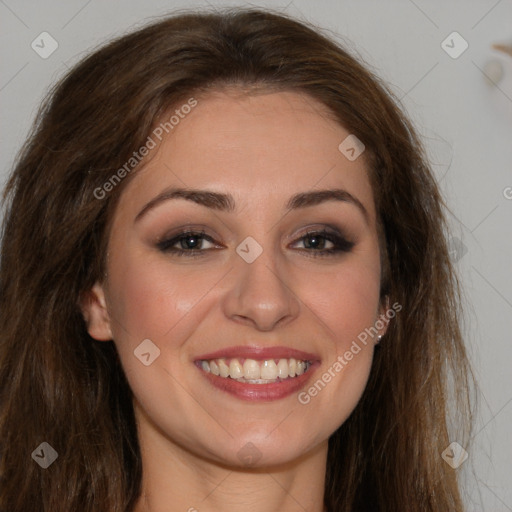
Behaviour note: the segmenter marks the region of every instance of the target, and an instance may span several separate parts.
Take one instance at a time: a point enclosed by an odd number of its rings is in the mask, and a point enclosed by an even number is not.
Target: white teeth
[[[215,362],[216,361],[210,361],[210,369],[211,373],[218,376],[219,375],[220,375],[219,367],[218,366]]]
[[[239,382],[240,382],[248,384],[264,384],[273,383],[277,382],[277,379],[271,380],[262,379],[246,380],[245,378],[241,378],[239,379],[235,379]]]
[[[288,362],[289,370],[289,377],[294,377],[296,374],[297,363],[295,359],[294,358],[290,358]]]
[[[270,359],[262,361],[251,359],[245,359],[243,365],[237,358],[229,359],[229,366],[225,358],[208,361],[204,360],[200,362],[201,368],[206,372],[224,378],[231,378],[241,382],[258,384],[275,382],[301,375],[306,372],[311,365],[309,361],[297,360],[295,358],[285,359],[283,358],[278,360]]]
[[[229,368],[230,377],[234,379],[236,379],[242,377],[244,373],[242,365],[240,364],[238,360],[234,359],[232,359],[230,363]]]
[[[243,377],[248,380],[255,380],[260,379],[260,366],[256,360],[250,359],[246,359],[243,365]],[[262,379],[264,377],[261,375]]]
[[[285,359],[280,359],[277,366],[278,377],[282,379],[287,378],[289,377],[288,370],[289,370],[288,365],[288,361]]]
[[[278,375],[277,367],[276,363],[272,360],[265,360],[262,365],[261,368],[261,379],[270,380],[276,379]]]
[[[225,378],[229,377],[229,367],[226,363],[224,359],[221,359],[217,361],[219,367],[220,375],[220,376]]]

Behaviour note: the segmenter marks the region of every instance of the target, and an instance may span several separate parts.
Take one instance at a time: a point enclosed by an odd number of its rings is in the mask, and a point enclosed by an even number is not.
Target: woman
[[[318,30],[285,16],[258,10],[231,10],[220,14],[177,14],[110,43],[81,62],[53,91],[7,185],[1,268],[1,510],[174,512],[179,510],[390,511],[462,511],[456,472],[440,455],[454,439],[466,447],[468,366],[459,326],[458,286],[447,252],[442,200],[416,134],[379,79]],[[451,394],[456,397],[462,431],[449,431]]]

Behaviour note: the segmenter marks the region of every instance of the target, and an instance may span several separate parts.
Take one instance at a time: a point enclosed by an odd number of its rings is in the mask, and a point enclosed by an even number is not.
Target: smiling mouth
[[[224,379],[231,379],[241,383],[254,384],[269,384],[284,381],[292,380],[306,373],[312,365],[311,361],[292,358],[270,359],[230,358],[217,358],[219,359],[200,360],[196,361],[196,365],[203,371]]]

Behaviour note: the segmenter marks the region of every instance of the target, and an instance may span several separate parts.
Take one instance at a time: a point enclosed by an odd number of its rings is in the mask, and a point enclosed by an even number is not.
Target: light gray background
[[[466,480],[468,511],[501,512],[512,511],[512,371],[512,321],[512,229],[512,171],[512,58],[491,48],[492,43],[512,43],[512,0],[458,1],[396,0],[392,1],[322,0],[311,2],[304,0],[256,1],[250,5],[269,6],[313,22],[332,31],[390,84],[425,139],[436,175],[453,213],[450,217],[453,228],[455,255],[467,297],[467,323],[465,330],[479,384],[480,407],[468,459],[458,470]],[[159,0],[135,1],[65,0],[0,0],[2,72],[0,82],[2,166],[0,179],[3,183],[23,142],[44,93],[67,69],[100,43],[178,8],[250,4],[238,2]],[[49,58],[43,60],[31,47],[31,43],[44,31],[50,33],[60,46]],[[451,58],[440,45],[453,31],[458,31],[470,46],[456,59]],[[494,84],[487,81],[484,75],[490,60],[498,61],[503,69],[503,78]]]

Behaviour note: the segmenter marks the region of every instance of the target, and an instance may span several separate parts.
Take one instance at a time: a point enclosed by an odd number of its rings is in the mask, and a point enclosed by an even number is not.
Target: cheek
[[[370,335],[377,319],[380,288],[380,267],[376,258],[353,258],[330,274],[316,275],[314,280],[305,278],[302,287],[302,295],[308,299],[308,305],[325,329],[321,330],[328,336],[323,342],[325,357],[314,382],[299,395],[299,403],[317,412],[319,418],[329,417],[328,424],[318,428],[335,428],[345,421],[357,404],[365,388],[370,373],[374,349],[374,343]],[[313,281],[315,286],[311,287]]]
[[[336,346],[337,352],[344,351],[357,336],[365,329],[373,325],[377,319],[380,289],[380,268],[378,262],[363,264],[354,258],[352,262],[347,262],[346,266],[341,266],[334,272],[330,272],[320,275],[304,277],[300,292],[328,330]]]
[[[166,404],[173,410],[180,410],[183,414],[177,419],[173,419],[173,430],[187,432],[191,429],[186,422],[187,414],[192,415],[197,404],[183,388],[188,377],[182,366],[186,359],[181,357],[182,348],[193,334],[201,316],[205,315],[215,297],[214,288],[219,279],[214,272],[189,268],[185,265],[178,268],[159,256],[138,256],[135,250],[130,254],[126,251],[125,256],[116,260],[121,264],[109,271],[109,311],[113,325],[113,335],[126,377],[139,405],[151,417],[160,418],[162,404]],[[147,366],[135,355],[143,340],[152,340],[148,349],[151,363]],[[157,350],[158,356],[153,360],[153,350]]]
[[[139,339],[150,338],[161,339],[178,325],[182,319],[189,315],[201,301],[215,286],[217,280],[212,270],[193,270],[185,265],[178,268],[171,266],[162,256],[138,258],[127,256],[121,259],[122,265],[112,270],[109,279],[110,289],[115,291],[110,300],[112,314],[121,326],[117,333],[120,340],[128,334],[131,338]],[[114,338],[117,332],[114,328]]]

